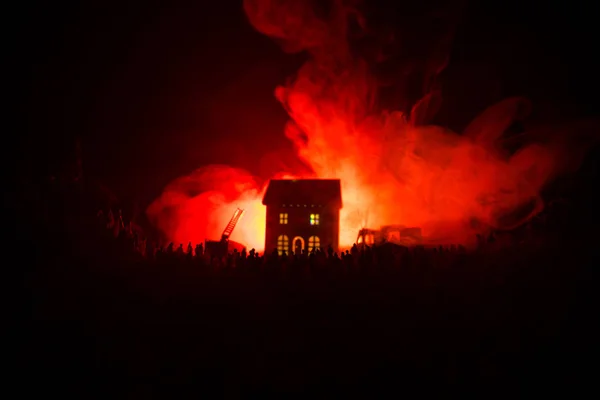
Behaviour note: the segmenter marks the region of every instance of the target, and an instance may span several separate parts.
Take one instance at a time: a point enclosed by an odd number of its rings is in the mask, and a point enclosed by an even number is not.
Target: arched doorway
[[[292,243],[294,254],[298,255],[302,255],[302,250],[305,249],[305,241],[302,237],[298,236],[297,236],[293,238]]]

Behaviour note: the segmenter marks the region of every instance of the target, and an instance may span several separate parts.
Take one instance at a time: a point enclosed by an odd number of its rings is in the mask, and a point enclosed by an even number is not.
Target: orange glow
[[[250,248],[262,249],[264,245],[265,223],[266,210],[261,202],[262,194],[253,177],[244,171],[225,166],[210,166],[196,171],[191,175],[177,179],[166,188],[160,198],[153,202],[147,211],[154,224],[162,231],[168,240],[178,243],[200,243],[206,239],[218,240],[237,207],[244,209],[244,214],[229,239],[245,244]]]
[[[346,40],[348,13],[338,3],[326,21],[317,18],[310,8],[310,1],[245,0],[244,4],[249,20],[258,31],[286,43],[286,47],[309,52],[310,58],[287,85],[276,88],[275,94],[291,117],[284,134],[295,144],[298,155],[315,171],[313,176],[298,175],[294,178],[340,178],[342,183],[343,207],[340,220],[340,246],[346,247],[355,242],[359,229],[365,226],[376,229],[385,224],[399,224],[422,227],[424,236],[432,241],[468,244],[482,226],[509,229],[525,222],[544,207],[538,193],[559,170],[557,160],[564,150],[547,138],[546,143],[525,145],[513,155],[505,152],[499,144],[506,129],[516,120],[527,116],[531,105],[522,98],[507,99],[491,107],[474,120],[461,135],[442,127],[424,124],[421,116],[430,114],[435,93],[430,93],[415,105],[409,116],[394,110],[375,110],[376,87],[365,62],[351,55]],[[263,190],[247,172],[224,166],[212,166],[203,168],[170,184],[148,210],[148,214],[166,237],[178,243],[195,242],[218,238],[237,206],[247,211],[230,238],[263,251],[265,230],[265,209],[261,202]],[[532,203],[527,211],[507,222],[502,216],[521,207],[524,203]],[[293,178],[287,175],[272,178]]]

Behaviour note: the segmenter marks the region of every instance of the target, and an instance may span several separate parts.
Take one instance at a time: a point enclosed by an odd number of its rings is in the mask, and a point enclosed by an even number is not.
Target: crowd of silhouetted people
[[[254,249],[232,250],[225,254],[212,252],[201,243],[180,243],[168,242],[162,245],[147,238],[142,230],[131,221],[125,222],[121,211],[114,212],[110,209],[107,211],[99,210],[97,214],[98,228],[104,232],[104,236],[114,238],[116,242],[121,244],[119,250],[123,256],[132,255],[149,263],[168,264],[176,265],[185,264],[210,267],[217,271],[223,269],[249,269],[259,271],[270,268],[284,272],[290,269],[303,270],[307,276],[309,271],[315,271],[323,267],[332,271],[349,273],[369,270],[376,265],[384,265],[386,269],[407,267],[418,265],[424,268],[450,268],[458,262],[463,262],[477,254],[504,251],[509,247],[513,250],[526,248],[530,249],[535,244],[535,240],[528,240],[521,235],[519,240],[513,238],[510,242],[511,246],[497,246],[495,233],[490,232],[486,235],[477,235],[477,247],[469,251],[464,246],[452,244],[433,246],[403,246],[392,243],[381,243],[377,245],[354,244],[350,249],[338,250],[329,245],[324,248],[318,247],[293,251],[286,249],[272,249],[261,254]],[[529,232],[531,227],[525,227]]]

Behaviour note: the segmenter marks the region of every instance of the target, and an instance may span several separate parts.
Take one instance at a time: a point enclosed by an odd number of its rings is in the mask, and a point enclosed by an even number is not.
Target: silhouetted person
[[[356,243],[354,243],[351,249],[351,253],[354,258],[358,257],[359,251],[358,247]]]
[[[113,215],[112,209],[109,209],[107,217],[107,221],[106,226],[107,229],[111,229],[113,228],[115,223],[114,214]]]
[[[483,248],[485,244],[485,240],[483,236],[482,235],[478,233],[479,234],[476,234],[477,241],[477,245],[479,249],[481,249]]]
[[[147,241],[146,246],[145,253],[147,258],[151,259],[154,258],[155,254],[155,247],[156,247],[151,241]]]

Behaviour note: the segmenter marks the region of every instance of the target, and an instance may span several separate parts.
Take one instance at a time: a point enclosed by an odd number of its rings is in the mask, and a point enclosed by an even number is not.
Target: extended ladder
[[[244,212],[244,210],[239,208],[237,208],[233,215],[222,234],[221,240],[223,241],[227,241],[231,235],[234,229],[242,216]]]

